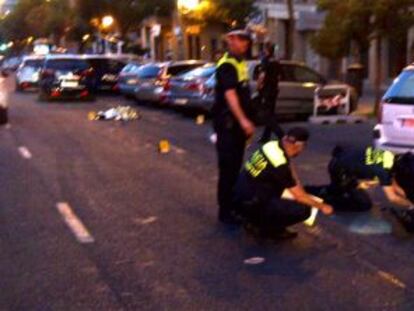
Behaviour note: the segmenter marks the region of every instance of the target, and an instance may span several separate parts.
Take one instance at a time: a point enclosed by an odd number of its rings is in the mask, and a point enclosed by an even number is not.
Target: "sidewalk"
[[[361,115],[369,117],[375,117],[374,113],[375,105],[375,92],[372,88],[368,83],[365,83],[364,86],[363,96],[359,99],[358,108],[356,112],[354,113],[357,115]],[[382,94],[385,94],[386,91],[388,87],[389,86],[384,84],[382,87]]]
[[[358,108],[355,112],[356,115],[371,117],[374,117],[375,99],[375,97],[371,96],[364,95],[359,99]]]

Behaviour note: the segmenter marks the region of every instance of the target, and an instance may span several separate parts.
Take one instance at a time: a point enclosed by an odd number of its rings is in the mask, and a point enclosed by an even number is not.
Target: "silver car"
[[[36,56],[28,56],[23,59],[21,64],[18,68],[16,74],[15,82],[16,86],[15,89],[19,92],[39,86],[40,73],[44,63],[44,57]]]
[[[160,63],[153,63],[145,65],[139,68],[138,73],[141,77],[138,82],[135,92],[135,97],[138,102],[166,103],[170,87],[170,79],[184,72],[197,68],[206,64],[204,61],[190,60],[188,61],[183,61]]]
[[[170,87],[168,95],[168,104],[172,106],[181,106],[203,110],[210,110],[212,102],[208,101],[214,82],[210,80],[214,76],[216,68],[215,64],[210,63],[182,74],[170,80]]]
[[[133,97],[135,93],[134,92],[138,84],[140,77],[139,79],[138,71],[139,69],[142,65],[138,63],[128,63],[122,70],[119,75],[118,84],[118,88],[122,95],[123,95],[128,98],[132,98]]]
[[[279,85],[279,95],[276,107],[276,114],[282,116],[293,115],[302,118],[308,118],[313,112],[315,90],[319,87],[328,83],[321,75],[305,65],[301,63],[292,61],[280,61],[280,67],[281,73]],[[206,111],[210,111],[215,99],[214,91],[215,87],[215,75],[214,75],[204,83],[203,95],[199,106],[204,108]],[[248,61],[251,91],[253,95],[257,90],[257,82],[260,65],[260,60]],[[352,112],[356,109],[357,100],[355,90],[352,90]],[[181,95],[181,103],[185,103],[185,98]],[[190,103],[190,97],[186,100]]]

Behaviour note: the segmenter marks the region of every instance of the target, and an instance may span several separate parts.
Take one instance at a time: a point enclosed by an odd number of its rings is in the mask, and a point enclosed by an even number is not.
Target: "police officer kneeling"
[[[389,202],[403,208],[402,210],[393,208],[392,209],[401,220],[408,231],[414,231],[414,155],[410,153],[399,155],[395,155],[391,152],[371,147],[362,148],[342,147],[338,146],[333,150],[332,157],[329,166],[329,172],[331,179],[331,184],[324,190],[316,194],[322,197],[338,211],[365,211],[371,209],[373,205],[370,197],[364,188],[375,186],[378,182]]]
[[[263,145],[260,149],[253,153],[252,157],[246,163],[239,177],[235,194],[235,203],[241,216],[251,225],[259,229],[262,235],[268,238],[291,238],[296,237],[297,233],[289,231],[287,227],[304,221],[310,217],[311,207],[316,207],[329,216],[332,212],[332,207],[316,200],[304,190],[291,167],[290,159],[299,155],[305,148],[309,135],[308,131],[303,128],[292,128],[281,140],[273,140]],[[287,189],[295,200],[282,199],[282,194]]]

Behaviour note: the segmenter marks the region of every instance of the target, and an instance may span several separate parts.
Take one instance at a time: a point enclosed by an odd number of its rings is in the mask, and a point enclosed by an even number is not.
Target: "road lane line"
[[[18,150],[21,156],[26,159],[30,159],[32,158],[32,154],[31,153],[28,149],[27,147],[23,146],[22,146],[18,148]]]
[[[386,281],[393,285],[402,289],[405,289],[407,286],[400,280],[397,277],[390,273],[380,270],[379,269],[378,274],[379,276]]]
[[[66,223],[73,233],[78,241],[83,244],[92,243],[95,241],[91,234],[90,234],[88,230],[81,221],[76,215],[68,203],[64,202],[59,202],[61,203],[57,203],[56,207]]]

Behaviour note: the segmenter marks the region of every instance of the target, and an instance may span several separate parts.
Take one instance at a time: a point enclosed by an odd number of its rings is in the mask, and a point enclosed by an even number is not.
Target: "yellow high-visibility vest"
[[[236,70],[238,77],[238,82],[240,83],[247,82],[249,79],[248,65],[246,61],[243,60],[239,61],[235,58],[228,55],[230,54],[226,53],[225,53],[223,57],[219,60],[217,64],[217,68],[224,64],[229,64],[233,66]]]

